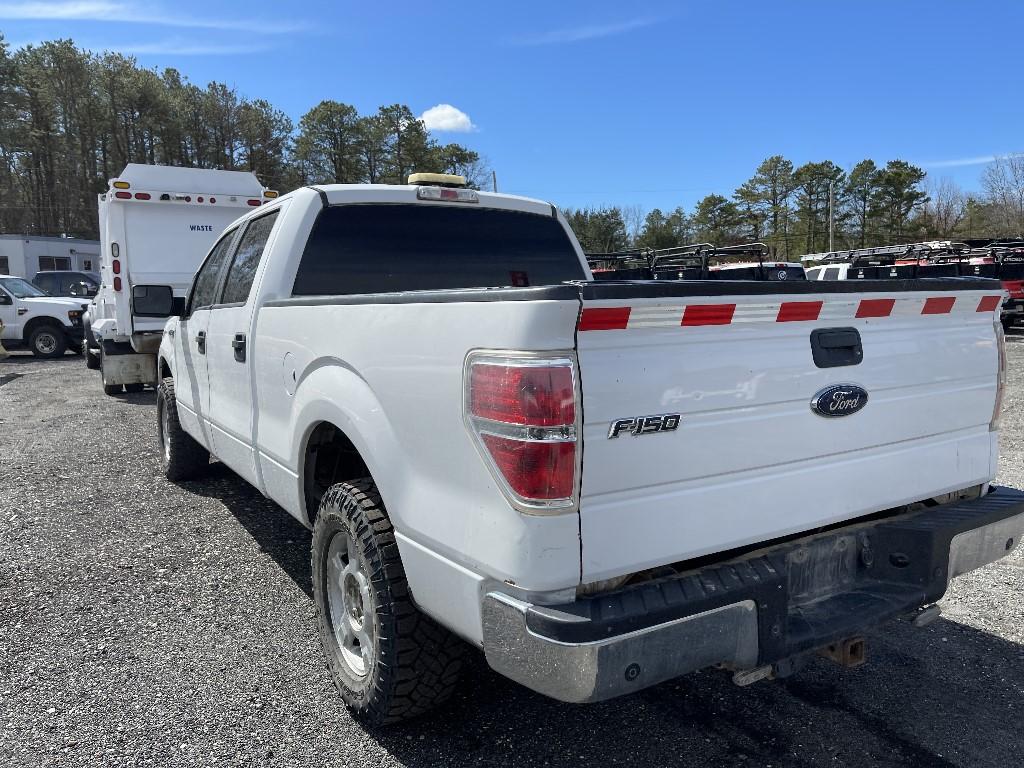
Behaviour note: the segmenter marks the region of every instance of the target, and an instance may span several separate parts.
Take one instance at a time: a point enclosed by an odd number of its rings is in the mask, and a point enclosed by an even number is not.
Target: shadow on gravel
[[[194,493],[221,501],[259,545],[262,551],[269,555],[308,597],[312,599],[311,565],[309,557],[312,533],[274,502],[267,498],[222,463],[214,462],[210,466],[206,476],[198,480],[182,483],[182,487]],[[151,396],[150,401],[155,402],[155,393],[142,393],[131,397]]]
[[[791,678],[738,689],[726,673],[712,670],[671,681],[630,697],[595,705],[573,706],[551,701],[518,686],[490,671],[478,653],[454,702],[434,715],[402,726],[372,732],[379,743],[406,766],[463,765],[726,765],[774,766],[873,765],[942,768],[953,766],[1003,766],[1019,764],[1021,739],[1018,719],[1024,703],[1024,647],[983,632],[942,619],[922,631],[900,623],[884,627],[885,634],[868,637],[873,657],[865,668],[846,670],[818,660]]]

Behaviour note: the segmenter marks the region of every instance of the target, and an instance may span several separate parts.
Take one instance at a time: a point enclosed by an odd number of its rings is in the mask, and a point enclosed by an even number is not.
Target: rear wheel
[[[62,357],[66,349],[66,342],[62,329],[55,325],[49,323],[36,326],[29,335],[28,344],[33,354],[37,357],[48,359]]]
[[[425,713],[448,698],[456,685],[466,647],[460,640],[417,609],[413,604],[391,524],[372,480],[364,479],[332,486],[323,497],[314,528],[312,558],[314,601],[322,642],[330,671],[343,699],[354,716],[370,725],[394,723]]]
[[[188,480],[197,477],[209,464],[209,452],[181,427],[178,414],[173,379],[165,378],[157,386],[157,426],[161,468],[168,479],[174,481]]]
[[[101,373],[102,384],[104,393],[109,396],[120,394],[124,389],[123,385],[109,382],[105,368],[106,356],[101,346],[99,358],[99,369]]]

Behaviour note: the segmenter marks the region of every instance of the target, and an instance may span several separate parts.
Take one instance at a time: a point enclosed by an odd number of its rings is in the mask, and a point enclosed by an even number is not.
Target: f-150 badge
[[[812,399],[810,405],[812,411],[821,416],[829,418],[848,416],[864,408],[868,400],[868,394],[866,390],[856,385],[850,384],[843,384],[829,387],[816,393]]]
[[[635,436],[640,435],[651,434],[674,431],[678,428],[681,420],[680,413],[656,415],[618,419],[609,426],[608,439],[618,438],[620,434],[627,433]]]

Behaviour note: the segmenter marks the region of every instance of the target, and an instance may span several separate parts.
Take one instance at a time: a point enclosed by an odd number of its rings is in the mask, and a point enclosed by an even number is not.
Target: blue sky
[[[668,208],[691,205],[708,192],[731,193],[767,155],[781,153],[796,162],[831,159],[847,168],[866,156],[881,162],[898,158],[924,165],[933,177],[947,176],[974,190],[986,158],[1024,150],[1021,63],[1012,32],[1024,29],[1024,4],[1017,2],[795,2],[551,2],[424,1],[412,3],[295,2],[291,3],[99,0],[0,2],[0,29],[13,45],[69,36],[84,48],[131,53],[146,67],[176,67],[199,85],[214,79],[233,85],[245,96],[266,98],[296,119],[323,98],[349,102],[364,112],[395,102],[408,104],[418,115],[441,104],[439,125],[465,131],[434,131],[441,141],[460,141],[481,152],[497,172],[500,190],[545,198],[566,207],[608,203]]]

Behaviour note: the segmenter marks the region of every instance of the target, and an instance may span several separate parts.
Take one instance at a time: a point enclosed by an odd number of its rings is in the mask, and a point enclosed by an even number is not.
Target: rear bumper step
[[[557,606],[532,605],[500,593],[487,593],[483,602],[484,650],[492,668],[537,691],[566,702],[598,701],[627,693],[718,663],[739,670],[771,664],[824,647],[940,599],[953,578],[1004,557],[1018,547],[1024,534],[1024,492],[1000,487],[981,498],[832,530],[764,549],[729,562]]]

